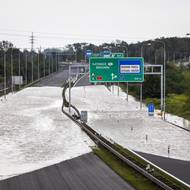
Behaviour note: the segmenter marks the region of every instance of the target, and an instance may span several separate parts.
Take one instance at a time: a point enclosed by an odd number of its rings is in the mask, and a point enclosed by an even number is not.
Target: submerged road
[[[90,153],[61,163],[23,175],[11,178],[6,180],[0,181],[0,189],[7,190],[15,190],[19,189],[36,190],[61,189],[60,187],[64,187],[62,189],[93,189],[94,186],[96,190],[97,189],[133,189],[110,169],[98,158],[92,153]],[[190,161],[186,161],[178,160],[173,159],[139,152],[139,154],[152,162],[190,185]],[[64,81],[68,79],[68,69],[53,74],[50,76],[43,79],[39,82],[35,84],[36,87],[51,86],[55,86],[60,87],[63,85]],[[84,86],[89,85],[88,78],[89,77],[85,77],[85,79],[81,80],[77,86]],[[101,185],[104,184],[104,186]]]
[[[138,152],[139,154],[156,165],[170,173],[183,181],[189,184],[190,184],[190,161],[186,161],[174,159],[167,157],[163,157],[151,154],[144,153],[142,152]],[[60,71],[60,73],[56,74],[54,78],[52,78],[53,81],[49,83],[50,84],[54,83],[58,85],[63,83],[60,82],[61,76],[65,76],[62,78],[67,79],[68,75],[68,70],[64,70],[62,75]],[[90,85],[88,75],[78,82],[77,86],[85,86]],[[48,82],[49,80],[44,81],[41,81],[39,85],[42,86],[40,85],[48,84]]]
[[[0,190],[62,190],[60,189],[67,190],[136,190],[125,181],[112,170],[100,159],[93,153],[91,152],[69,160],[40,169],[3,180],[0,181]],[[43,79],[39,82],[34,85],[35,87],[54,86],[61,87],[65,81],[68,77],[68,70],[64,70],[53,74]],[[64,151],[64,145],[61,150]],[[44,96],[48,96],[45,93]],[[34,96],[31,94],[32,98]],[[35,158],[38,160],[38,157]],[[71,144],[74,142],[70,142]],[[27,100],[30,101],[30,99]],[[69,138],[68,141],[69,144]]]
[[[188,184],[190,184],[190,161],[186,161],[175,159],[171,159],[173,158],[159,156],[151,154],[149,154],[141,152],[136,152],[139,154],[143,157],[150,161],[159,167],[183,181],[187,183]],[[88,85],[88,77],[86,77],[79,82],[79,86],[82,85]],[[185,144],[184,144],[184,146],[189,146]],[[176,130],[179,130],[177,127]],[[181,129],[182,131],[184,130],[182,129]]]
[[[157,165],[161,168],[165,170],[183,181],[189,184],[190,184],[190,161],[186,161],[174,159],[167,157],[163,157],[155,155],[139,152],[138,152],[140,155]],[[85,86],[90,85],[88,76],[85,77],[79,81],[79,83],[75,86]],[[61,74],[56,74],[55,78],[53,78],[53,82],[59,84]],[[64,77],[68,77],[68,70],[64,71],[63,70],[64,76]],[[43,81],[39,82],[43,85],[44,83]],[[45,83],[47,82],[48,85],[48,81],[45,82]]]

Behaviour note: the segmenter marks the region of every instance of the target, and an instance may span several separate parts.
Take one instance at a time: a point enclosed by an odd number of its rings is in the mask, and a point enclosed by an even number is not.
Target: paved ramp
[[[69,74],[68,70],[62,70],[56,73],[54,73],[46,77],[39,82],[32,86],[38,87],[49,86],[54,86],[59,87],[63,86],[64,81],[66,81],[68,79],[69,75]]]
[[[92,153],[89,153],[82,156],[51,166],[29,173],[8,179],[6,180],[0,181],[0,190],[134,190],[134,188],[132,187],[116,174],[105,164],[96,156]]]
[[[189,161],[185,161],[176,159],[173,159],[165,157],[149,154],[144,153],[140,152],[136,152],[148,160],[155,164],[161,168],[162,168],[168,172],[182,180],[187,183],[190,184],[190,163]]]

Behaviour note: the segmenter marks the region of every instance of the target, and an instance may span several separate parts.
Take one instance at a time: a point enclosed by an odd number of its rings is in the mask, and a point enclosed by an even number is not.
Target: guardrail
[[[162,181],[157,178],[143,168],[139,166],[135,163],[122,154],[114,148],[114,144],[109,141],[103,137],[86,124],[82,123],[78,121],[65,111],[63,109],[63,113],[69,117],[72,120],[83,130],[91,137],[97,142],[99,143],[116,156],[128,165],[130,166],[140,173],[153,182],[165,190],[174,190],[173,188],[166,184]],[[168,176],[174,179],[181,184],[183,184],[185,187],[190,188],[190,185],[177,178],[164,170],[160,168],[151,162],[147,160],[141,156],[134,152],[128,149],[125,150],[132,152],[131,153],[135,156],[141,159],[148,164],[149,164],[155,168],[162,172]]]
[[[0,89],[0,92],[4,92],[4,91],[9,89],[10,88],[6,88],[4,89]]]
[[[190,126],[189,129],[184,127],[182,127],[173,122],[171,122],[167,120],[164,121],[175,126],[186,131],[190,132]]]
[[[22,90],[23,89],[31,86],[35,84],[45,78],[49,77],[54,74],[60,71],[56,71],[52,73],[50,73],[50,74],[45,76],[44,78],[44,76],[36,80],[34,80],[34,81],[24,85],[20,87],[21,88],[17,90]],[[12,89],[10,87],[5,89],[0,89],[0,92],[4,92],[5,90]],[[4,95],[3,93],[2,97]]]

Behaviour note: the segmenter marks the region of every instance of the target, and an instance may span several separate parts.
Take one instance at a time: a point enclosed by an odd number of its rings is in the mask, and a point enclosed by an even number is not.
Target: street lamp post
[[[13,54],[12,56],[13,52],[13,48],[11,48],[11,88],[12,94],[14,89],[13,88],[13,71],[14,73],[13,68]]]
[[[190,33],[186,33],[186,36],[190,36]],[[189,64],[190,62],[190,55],[189,57]]]
[[[58,69],[58,53],[56,51],[55,59],[56,71],[57,73]]]
[[[31,48],[24,48],[24,52],[25,58],[24,57],[25,61],[25,75],[24,73],[25,77],[25,85],[29,84],[28,83],[28,53],[30,53],[29,56],[30,54],[31,62],[33,62],[33,57],[30,51],[31,51]],[[32,68],[31,80],[34,80],[32,79],[33,77],[33,65]]]
[[[141,49],[141,57],[143,57],[143,50],[144,46],[151,46],[151,43],[146,43],[148,44],[142,44]]]
[[[75,59],[74,57],[76,64],[77,62],[77,49],[74,49],[73,51],[74,53],[74,55]]]
[[[124,52],[125,52],[127,58],[129,56],[129,52],[128,54],[129,50],[128,46],[121,46],[125,48]]]
[[[18,57],[19,71],[19,90],[21,87],[21,83],[20,85],[21,81],[20,77],[21,75],[21,70],[20,65],[21,67],[20,63],[21,65],[20,60],[20,49],[18,49],[19,53],[18,51]]]
[[[125,49],[126,47],[125,52],[127,57],[129,57],[129,49],[126,45]]]
[[[6,91],[7,90],[6,87],[7,89],[6,85],[7,87],[6,82],[6,51],[8,50],[4,49],[4,97],[6,100]]]
[[[27,75],[28,71],[27,66],[28,59],[27,58],[27,49],[25,52],[25,83],[27,86],[27,82],[28,78]]]
[[[163,45],[164,49],[164,57],[163,72],[163,102],[161,102],[161,112],[165,114],[164,115],[163,119],[165,120],[166,104],[166,45],[164,41],[159,40],[155,40],[155,42],[161,43]],[[143,46],[142,44],[141,51],[141,57],[143,54]],[[151,43],[147,44],[150,45],[151,45]]]
[[[125,49],[125,53],[128,58],[129,54],[129,49],[128,44],[127,46],[123,46]],[[129,92],[128,85],[128,81],[127,83],[127,87],[126,94],[126,99],[128,103],[128,90]],[[124,56],[125,56],[125,55],[124,54]]]
[[[50,56],[49,54],[48,60],[49,60],[48,64],[49,76],[50,74],[50,65],[51,61]]]
[[[40,49],[38,49],[38,81],[40,78],[40,53],[41,53]]]
[[[142,109],[142,105],[143,97],[142,98],[143,95],[142,94],[143,90],[142,83],[141,81],[140,88],[140,109]],[[143,50],[144,46],[149,46],[152,44],[150,43],[146,44],[142,44],[141,49],[141,57],[143,57]]]
[[[44,78],[46,75],[46,55],[45,53],[43,58],[44,68]]]
[[[55,66],[54,61],[54,55],[52,55],[52,64],[51,62],[52,66],[52,75],[54,72],[54,64]]]
[[[164,41],[156,40],[155,41],[162,44],[164,48],[164,59],[163,74],[164,75],[163,78],[164,78],[163,81],[163,94],[164,98],[163,96],[163,101],[162,105],[163,107],[161,111],[162,113],[163,111],[164,115],[163,119],[165,120],[166,105],[166,45]]]
[[[40,78],[40,60],[41,48],[34,48],[37,49],[37,68],[38,72],[37,75],[39,81]]]

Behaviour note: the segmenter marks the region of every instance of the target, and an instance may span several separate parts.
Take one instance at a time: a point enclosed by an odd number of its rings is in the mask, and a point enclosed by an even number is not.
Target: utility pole
[[[40,58],[41,52],[41,48],[39,48],[38,51],[38,81],[40,78]]]
[[[28,81],[27,76],[28,71],[27,66],[27,61],[28,63],[27,56],[27,51],[25,51],[25,83],[27,86],[27,79]]]
[[[34,36],[32,31],[32,35],[30,37],[31,49],[32,52],[34,48]]]
[[[50,74],[50,70],[51,58],[49,54],[49,66],[48,64],[49,68],[49,76]]]
[[[21,87],[21,77],[20,79],[21,75],[21,68],[19,67],[21,67],[20,54],[20,49],[17,50],[19,50],[18,54],[18,58],[19,70],[19,79],[20,77],[19,82],[19,90]]]
[[[6,84],[7,86],[6,81],[6,50],[4,50],[4,96],[6,100],[6,89],[7,87]]]
[[[14,91],[13,86],[13,54],[12,56],[13,52],[13,50],[12,48],[11,55],[11,90],[13,94],[13,89]]]
[[[33,56],[34,42],[34,36],[32,31],[32,35],[30,36],[31,50],[32,55],[31,53],[32,57],[32,74],[31,79],[33,83],[33,64],[34,64],[33,60]]]
[[[46,63],[46,56],[45,52],[43,57],[44,69],[44,78],[46,74],[46,67],[45,69]]]

